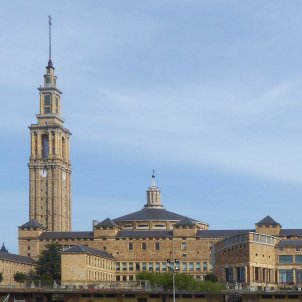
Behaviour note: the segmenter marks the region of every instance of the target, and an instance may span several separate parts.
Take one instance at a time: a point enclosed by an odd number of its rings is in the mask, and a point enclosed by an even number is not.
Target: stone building
[[[21,256],[14,254],[8,252],[3,243],[2,249],[1,247],[0,252],[0,273],[2,273],[3,281],[2,279],[1,285],[17,285],[17,284],[14,280],[14,275],[18,272],[26,274],[30,273],[30,271],[34,271],[36,266],[35,262],[32,258],[24,256]]]
[[[29,165],[29,221],[18,227],[19,255],[37,259],[42,250],[49,244],[55,242],[61,245],[66,252],[63,255],[62,275],[64,280],[70,282],[74,281],[110,280],[127,281],[134,280],[137,273],[142,271],[167,272],[167,259],[173,261],[178,258],[181,272],[189,274],[200,280],[214,268],[221,281],[237,281],[258,284],[292,282],[300,282],[302,275],[300,248],[302,244],[302,230],[282,230],[281,225],[268,216],[257,224],[255,228],[244,230],[210,230],[208,224],[197,219],[188,217],[166,210],[161,201],[161,195],[153,173],[151,184],[147,191],[146,203],[141,210],[115,218],[107,218],[99,222],[94,222],[92,230],[78,232],[72,231],[71,193],[70,131],[65,128],[61,112],[61,91],[57,88],[55,70],[51,58],[49,58],[43,85],[39,87],[40,97],[40,111],[37,115],[37,123],[30,126],[31,146]],[[98,263],[103,261],[102,257],[112,257],[109,271],[102,266],[91,268],[86,260],[92,258]],[[77,264],[82,263],[82,267],[71,267]],[[71,278],[71,271],[76,275]],[[75,258],[79,261],[70,261]]]
[[[214,272],[222,282],[235,283],[240,283],[251,286],[255,288],[262,288],[266,287],[273,288],[279,287],[298,286],[300,289],[302,285],[302,229],[282,229],[281,225],[274,221],[269,215],[256,224],[255,230],[251,232],[244,232],[217,242],[213,245]]]

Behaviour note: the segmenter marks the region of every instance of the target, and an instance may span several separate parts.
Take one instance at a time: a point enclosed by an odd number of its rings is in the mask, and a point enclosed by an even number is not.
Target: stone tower
[[[49,231],[71,231],[71,174],[70,151],[70,139],[71,133],[68,129],[64,128],[64,121],[61,115],[61,97],[62,93],[56,86],[56,78],[50,52],[48,64],[44,76],[44,84],[38,88],[40,95],[40,112],[36,115],[37,119],[37,124],[33,124],[29,127],[31,138],[31,151],[29,163],[29,180],[30,184],[29,201],[29,220],[34,219],[45,227]]]

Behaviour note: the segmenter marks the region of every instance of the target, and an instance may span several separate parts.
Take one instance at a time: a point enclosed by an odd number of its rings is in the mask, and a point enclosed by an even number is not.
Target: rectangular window
[[[144,241],[141,245],[141,248],[144,252],[147,248],[146,244]]]
[[[133,243],[129,243],[128,245],[128,249],[129,251],[133,251]]]
[[[122,266],[123,271],[126,271],[127,269],[127,264],[128,263],[124,262],[123,261]]]
[[[302,270],[296,270],[298,269],[295,270],[296,276],[296,284],[302,284]]]
[[[159,272],[160,270],[160,264],[161,263],[157,262],[155,264],[155,271]]]
[[[182,262],[182,271],[185,272],[187,271],[187,263],[186,262]]]
[[[207,271],[207,262],[203,262],[203,271]]]
[[[51,112],[51,96],[52,95],[48,94],[44,96],[44,113],[46,114]]]
[[[160,249],[160,243],[159,242],[155,242],[154,245],[154,249],[157,251],[161,250]]]
[[[194,271],[194,264],[195,263],[191,262],[189,264],[189,271]]]
[[[167,263],[166,262],[162,262],[162,271],[167,271]]]
[[[136,271],[140,271],[140,263],[136,263],[135,266]]]
[[[181,245],[181,250],[186,250],[187,248],[187,243],[186,242],[182,242]]]
[[[226,282],[231,282],[235,281],[233,279],[233,268],[225,268],[225,272]]]
[[[116,271],[120,271],[120,263],[118,261],[116,264]]]
[[[146,271],[147,269],[147,264],[148,263],[144,262],[142,264],[142,271]]]
[[[200,262],[196,262],[196,271],[200,271],[201,270],[201,266]]]
[[[129,271],[133,271],[133,262],[130,262],[129,265]]]
[[[302,255],[296,255],[295,258],[295,262],[300,264],[301,262],[302,264]]]
[[[149,271],[153,271],[153,264],[154,263],[150,262],[148,268]]]
[[[286,264],[293,263],[293,256],[291,255],[279,255],[279,263]]]
[[[283,284],[286,283],[291,284],[293,281],[293,270],[279,270],[279,283]]]
[[[245,267],[237,267],[236,269],[237,277],[237,281],[240,282],[245,282]]]

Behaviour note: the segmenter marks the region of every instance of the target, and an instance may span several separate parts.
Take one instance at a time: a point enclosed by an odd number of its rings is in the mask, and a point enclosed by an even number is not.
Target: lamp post
[[[179,260],[177,259],[173,260],[175,261],[173,262],[172,263],[170,259],[167,259],[168,269],[168,270],[172,272],[172,276],[173,292],[173,302],[175,302],[175,290],[176,292],[175,283],[175,272],[179,270]]]

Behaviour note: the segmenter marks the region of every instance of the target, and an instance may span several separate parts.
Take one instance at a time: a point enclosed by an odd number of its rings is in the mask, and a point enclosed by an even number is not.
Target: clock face
[[[41,169],[40,172],[40,176],[42,177],[46,177],[47,175],[47,170],[45,169]]]
[[[63,180],[66,180],[66,173],[64,172],[63,171],[62,176]]]

